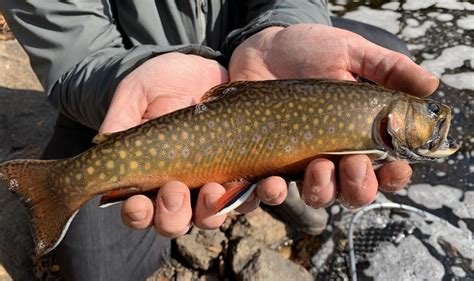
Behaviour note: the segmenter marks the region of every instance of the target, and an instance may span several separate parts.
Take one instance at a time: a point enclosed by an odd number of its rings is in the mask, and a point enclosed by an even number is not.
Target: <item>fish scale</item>
[[[445,141],[451,116],[449,107],[433,101],[417,99],[402,93],[366,84],[329,80],[301,79],[300,80],[242,81],[218,86],[204,95],[203,103],[176,111],[125,131],[96,137],[99,144],[77,156],[67,159],[50,161],[32,160],[13,160],[0,164],[0,178],[9,183],[11,189],[29,208],[36,245],[36,254],[41,255],[47,253],[59,243],[75,213],[86,202],[97,195],[103,194],[102,204],[123,200],[131,195],[155,191],[166,182],[173,180],[181,181],[191,188],[198,188],[208,182],[217,182],[227,187],[227,191],[216,205],[216,212],[227,206],[253,183],[266,176],[275,175],[287,178],[302,177],[306,165],[315,158],[336,154],[350,154],[374,151],[379,156],[388,154],[392,160],[402,158],[425,159],[418,151],[437,157],[454,153],[458,149]],[[436,113],[430,112],[428,108],[440,110]],[[411,143],[423,143],[419,148]],[[429,150],[435,142],[436,150]]]

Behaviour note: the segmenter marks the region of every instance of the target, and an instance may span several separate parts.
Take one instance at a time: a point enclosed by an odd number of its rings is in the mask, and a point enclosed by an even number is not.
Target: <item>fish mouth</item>
[[[423,146],[416,149],[416,154],[417,154],[423,157],[435,158],[446,157],[451,155],[455,153],[460,148],[460,144],[456,142],[448,135],[450,127],[450,121],[447,117],[438,121],[434,130],[427,143]]]

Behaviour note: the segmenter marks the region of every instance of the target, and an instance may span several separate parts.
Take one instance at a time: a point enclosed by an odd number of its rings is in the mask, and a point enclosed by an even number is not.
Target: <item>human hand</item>
[[[200,102],[203,94],[209,89],[228,80],[227,71],[215,61],[206,59],[198,56],[175,53],[168,53],[149,60],[137,68],[124,78],[117,88],[99,133],[110,133],[125,130],[165,114]],[[207,183],[200,189],[194,212],[191,207],[190,193],[188,188],[183,182],[171,181],[160,187],[157,197],[155,202],[143,195],[132,196],[123,203],[122,210],[122,219],[125,224],[134,229],[143,229],[153,225],[158,233],[171,238],[186,233],[192,222],[197,226],[203,229],[217,228],[224,222],[225,215],[214,217],[214,204],[225,192],[224,186],[216,183]],[[253,210],[259,203],[258,197],[254,196],[236,210],[246,212]],[[258,188],[256,194],[271,194],[273,187]],[[286,195],[286,189],[283,194],[279,194],[270,201],[275,203],[281,203]]]
[[[298,24],[286,28],[278,27],[267,28],[249,38],[236,48],[231,58],[229,72],[231,81],[303,78],[325,78],[347,80],[355,80],[359,77],[363,77],[385,87],[398,90],[418,96],[427,96],[437,88],[439,82],[436,77],[417,65],[404,55],[385,49],[370,42],[355,33],[327,26],[312,24]],[[301,196],[307,205],[314,207],[324,207],[332,203],[337,198],[344,206],[356,208],[368,204],[374,200],[378,188],[388,191],[396,191],[406,186],[412,173],[411,169],[405,162],[399,161],[388,163],[375,172],[367,155],[352,155],[343,157],[337,164],[322,158],[312,161],[307,167]],[[265,180],[260,185],[264,187],[282,179],[273,177],[272,182]],[[276,193],[287,187],[279,185],[274,188]]]

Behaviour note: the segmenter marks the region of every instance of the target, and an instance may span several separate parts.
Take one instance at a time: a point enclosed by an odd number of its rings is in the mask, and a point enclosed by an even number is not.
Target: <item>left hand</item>
[[[439,83],[437,78],[416,64],[406,56],[386,49],[372,43],[354,33],[333,27],[314,24],[298,24],[286,28],[278,27],[269,27],[252,36],[237,47],[232,56],[229,67],[229,74],[231,81],[242,80],[258,80],[304,78],[325,78],[347,80],[355,80],[359,77],[363,77],[385,87],[398,90],[421,97],[431,94],[437,87]],[[398,190],[406,186],[413,170],[404,162],[400,161],[388,163],[375,172],[367,155],[352,155],[343,157],[337,165],[327,159],[319,158],[310,163],[306,170],[301,198],[311,207],[324,207],[332,203],[337,195],[340,202],[347,207],[361,207],[374,201],[378,188],[389,191]],[[261,182],[262,187],[273,185],[276,195],[286,187],[282,184],[272,185],[278,180],[281,184],[282,180],[272,177]],[[339,186],[339,192],[335,189]]]

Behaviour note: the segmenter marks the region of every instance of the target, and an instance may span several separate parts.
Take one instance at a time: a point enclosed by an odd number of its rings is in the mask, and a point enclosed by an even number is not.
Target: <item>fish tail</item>
[[[31,226],[36,247],[36,252],[37,256],[41,256],[49,252],[57,246],[61,240],[69,223],[77,211],[64,203],[57,191],[54,182],[55,175],[54,170],[56,163],[60,160],[12,160],[0,164],[0,181],[4,181],[8,185],[8,189],[12,192],[24,203],[28,210],[31,222]]]

